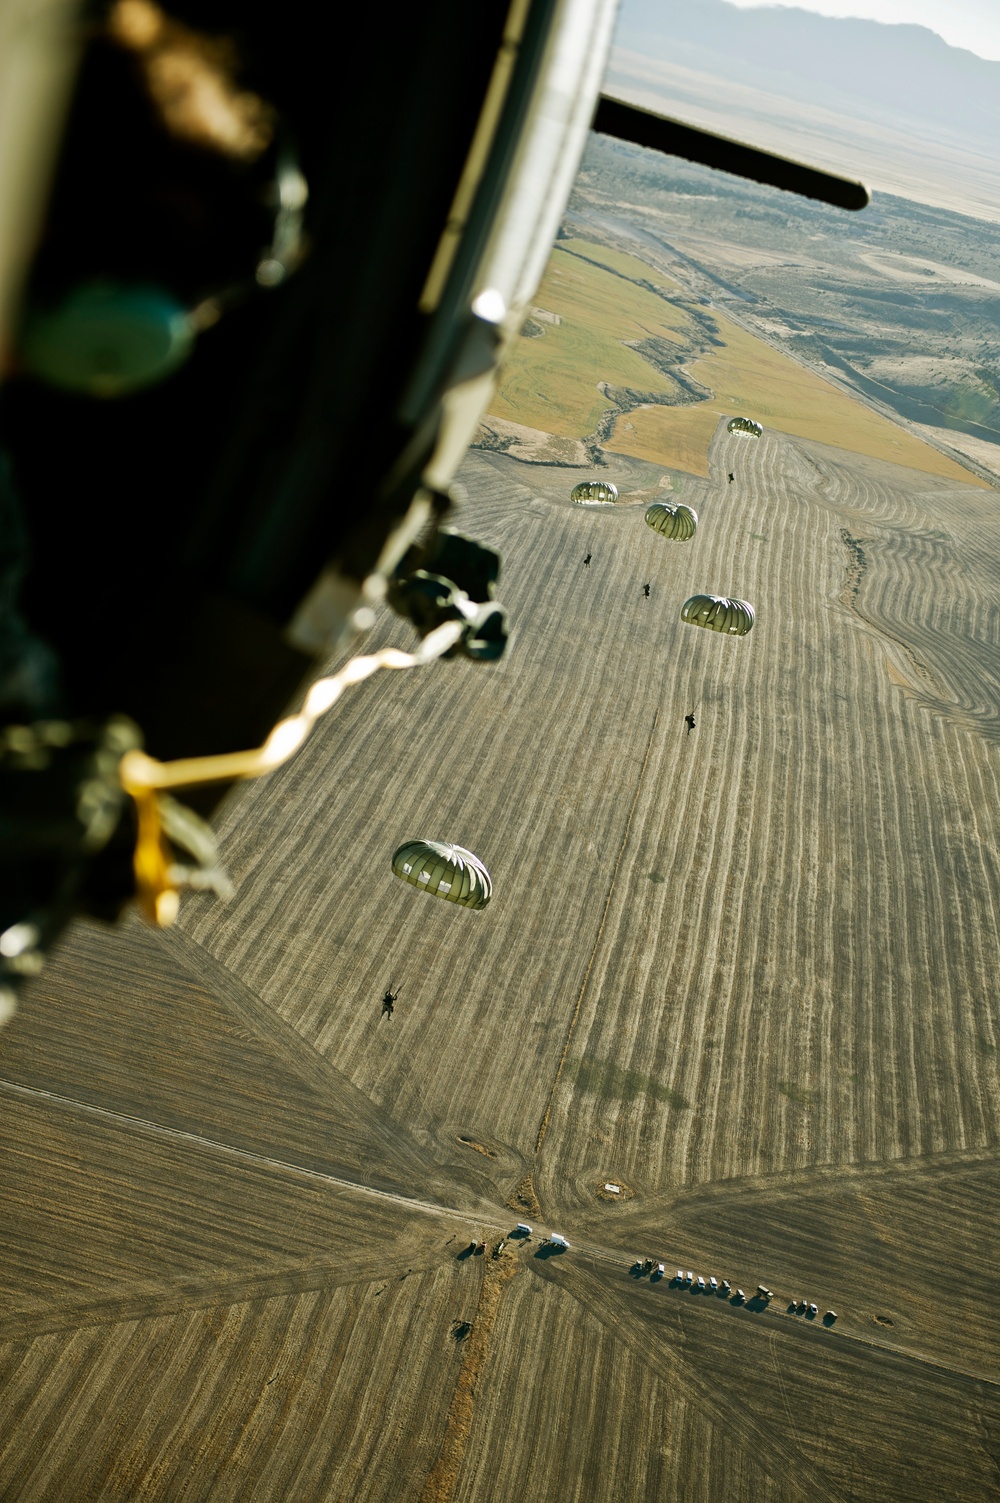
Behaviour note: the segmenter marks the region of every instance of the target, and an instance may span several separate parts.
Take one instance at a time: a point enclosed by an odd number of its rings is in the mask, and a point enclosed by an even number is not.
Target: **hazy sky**
[[[832,17],[855,17],[889,23],[908,23],[921,25],[934,31],[952,46],[968,49],[987,59],[1000,60],[1000,0],[798,0],[794,7]],[[728,0],[741,8],[758,8],[761,0]]]

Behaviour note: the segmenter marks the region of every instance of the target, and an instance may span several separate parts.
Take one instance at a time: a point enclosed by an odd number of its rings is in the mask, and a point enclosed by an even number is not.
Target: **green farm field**
[[[640,392],[670,392],[670,383],[630,344],[652,340],[666,341],[693,380],[712,394],[704,400],[682,405],[642,405],[619,417],[604,447],[613,452],[707,477],[707,449],[720,417],[743,413],[757,417],[767,428],[967,484],[986,484],[957,463],[747,331],[721,312],[710,312],[718,343],[710,345],[696,315],[696,307],[677,284],[630,255],[576,238],[556,244],[536,304],[562,321],[538,323],[541,335],[518,338],[491,409],[492,416],[566,437],[580,438],[592,433],[611,404],[597,386],[602,382]]]

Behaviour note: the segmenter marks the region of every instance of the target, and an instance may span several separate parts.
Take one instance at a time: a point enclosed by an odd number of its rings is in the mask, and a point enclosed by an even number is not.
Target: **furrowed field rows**
[[[753,635],[742,644],[708,639],[716,662],[690,654],[687,700],[701,705],[697,738],[656,740],[628,848],[558,1098],[558,1151],[550,1131],[541,1185],[566,1206],[583,1202],[601,1177],[623,1177],[636,1188],[771,1171],[784,1166],[911,1155],[994,1144],[1000,1099],[989,1008],[990,960],[996,949],[995,870],[981,835],[991,804],[962,796],[977,777],[993,783],[989,745],[966,731],[966,716],[930,715],[889,681],[877,636],[860,632],[838,601],[846,564],[838,540],[837,514],[823,486],[814,506],[803,486],[809,472],[788,445],[765,439],[743,463],[738,504],[743,534],[759,530],[776,543],[752,557],[718,526],[710,546],[740,555],[743,586],[760,611]],[[953,491],[921,494],[920,512],[955,508]],[[865,600],[880,587],[874,566],[859,589]],[[881,482],[874,502],[887,513],[892,493]]]
[[[3,1317],[25,1332],[34,1316],[46,1331],[59,1307],[72,1304],[80,1323],[103,1320],[108,1303],[146,1295],[156,1300],[186,1288],[197,1304],[210,1284],[224,1298],[229,1279],[299,1270],[310,1265],[330,1268],[342,1260],[358,1271],[379,1264],[419,1266],[436,1234],[434,1224],[385,1200],[350,1193],[315,1176],[231,1153],[218,1145],[184,1139],[142,1123],[82,1109],[7,1086],[2,1088],[5,1144],[2,1173],[5,1214],[0,1240],[6,1294]]]
[[[1000,616],[996,608],[1000,569],[995,541],[996,493],[954,491],[938,483],[926,489],[919,476],[914,487],[900,488],[898,474],[871,462],[870,477],[813,447],[822,499],[844,518],[844,540],[853,566],[846,596],[853,609],[880,633],[903,676],[928,703],[950,711],[960,710],[985,734],[997,738],[1000,709]]]
[[[28,1503],[65,1497],[87,1503],[114,1498],[157,1501],[314,1499],[418,1500],[441,1437],[461,1352],[451,1334],[452,1310],[458,1305],[455,1264],[443,1268],[341,1288],[310,1291],[0,1345],[6,1423],[0,1449],[0,1496]]]
[[[587,1499],[606,1495],[606,1478],[614,1475],[616,1496],[660,1503],[716,1503],[723,1498],[739,1498],[747,1503],[798,1503],[806,1495],[768,1475],[755,1455],[707,1413],[701,1398],[686,1385],[676,1355],[657,1333],[650,1352],[625,1344],[604,1310],[596,1314],[548,1280],[523,1275],[516,1280],[502,1310],[484,1379],[491,1401],[477,1410],[454,1503],[501,1497]]]
[[[17,1028],[4,1039],[0,1074],[6,1079],[280,1159],[396,1189],[407,1189],[417,1177],[430,1186],[433,1170],[423,1151],[277,1018],[197,946],[134,921],[109,932],[94,925],[79,925],[66,936],[51,964],[31,990]]]
[[[992,1156],[957,1155],[842,1171],[823,1169],[701,1187],[679,1195],[641,1200],[612,1213],[596,1209],[586,1218],[592,1234],[663,1258],[670,1276],[678,1266],[729,1281],[752,1292],[760,1280],[774,1291],[773,1311],[786,1312],[790,1300],[816,1302],[820,1316],[830,1307],[837,1312],[836,1333],[889,1346],[996,1383],[1000,1380],[1000,1309],[993,1297],[994,1265],[987,1254],[1000,1205],[1000,1166]],[[688,1290],[664,1286],[665,1298],[690,1304]],[[807,1324],[799,1315],[791,1324]]]
[[[604,1322],[614,1324],[623,1345],[645,1356],[655,1371],[664,1354],[679,1357],[676,1385],[702,1405],[706,1417],[739,1435],[742,1450],[772,1476],[793,1478],[806,1497],[838,1503],[891,1503],[940,1496],[969,1503],[996,1496],[996,1463],[992,1454],[1000,1418],[1000,1391],[993,1385],[949,1373],[902,1355],[845,1340],[802,1323],[733,1308],[723,1301],[690,1294],[673,1298],[646,1283],[637,1287],[624,1275],[606,1267],[581,1268],[573,1284],[574,1297]],[[548,1277],[562,1279],[556,1269]]]
[[[373,1099],[439,1137],[441,1150],[454,1157],[454,1135],[469,1135],[499,1153],[529,1154],[602,907],[660,694],[656,616],[642,596],[640,563],[655,557],[658,540],[643,527],[641,510],[606,517],[545,505],[481,461],[464,526],[505,553],[502,599],[509,605],[517,634],[511,659],[493,669],[455,661],[424,675],[378,680],[351,698],[275,784],[239,791],[225,820],[227,856],[240,892],[226,913],[192,919],[192,932]],[[395,845],[414,834],[457,840],[480,853],[493,874],[496,896],[481,916],[429,901],[391,877],[388,860]],[[404,987],[394,1020],[379,1021],[378,998],[392,980]],[[627,527],[641,538],[639,559],[616,542]],[[580,562],[587,547],[596,555],[589,571]]]
[[[285,770],[231,794],[221,816],[225,860],[238,888],[228,907],[187,899],[179,933],[75,931],[5,1034],[1,1358],[8,1427],[0,1449],[0,1498],[391,1499],[477,1503],[500,1495],[688,1503],[983,1498],[995,1494],[999,1322],[990,1287],[1000,1154],[1000,1031],[994,1002],[998,925],[996,588],[1000,564],[989,494],[774,434],[743,443],[718,432],[709,479],[682,490],[702,515],[691,544],[670,545],[645,528],[640,505],[591,512],[567,504],[565,477],[494,454],[468,456],[460,528],[502,552],[513,650],[498,666],[455,660],[413,674],[380,675],[349,693]],[[478,915],[423,896],[390,875],[392,849],[416,835],[472,847],[492,871],[495,898]],[[631,1257],[649,1253],[742,1282],[833,1304],[841,1313],[832,1333],[785,1314],[750,1313],[626,1274]],[[509,1225],[505,1202],[530,1173],[544,1222],[570,1235],[571,1254],[455,1255]],[[680,623],[682,600],[700,590],[745,595],[759,612],[751,635],[734,641]],[[387,613],[361,650],[414,637]],[[656,487],[657,473],[622,468],[629,485]],[[388,985],[401,987],[394,1018],[378,1011]]]
[[[994,1141],[997,1077],[983,1002],[996,913],[981,803],[963,800],[953,777],[992,782],[981,742],[899,694],[875,636],[839,603],[849,568],[839,529],[862,511],[897,529],[923,529],[968,498],[931,479],[914,500],[889,466],[829,464],[829,452],[770,437],[758,445],[720,439],[716,473],[736,467],[738,484],[718,487],[690,549],[659,545],[634,512],[589,515],[533,501],[518,483],[525,468],[469,461],[469,529],[505,551],[504,593],[519,629],[513,658],[493,672],[460,664],[355,698],[328,731],[338,748],[335,776],[326,745],[309,748],[278,789],[242,791],[231,807],[229,853],[242,893],[223,920],[194,930],[365,1092],[436,1136],[442,1154],[457,1135],[487,1142],[502,1178],[528,1151],[592,949],[654,714],[660,712],[611,909],[560,1087],[566,1143],[547,1148],[546,1190],[559,1204],[613,1171],[643,1187],[808,1164],[930,1152]],[[414,901],[384,875],[391,846],[428,822],[486,856],[499,896],[482,917]],[[695,587],[745,593],[760,613],[753,636],[735,643],[682,628],[675,611]],[[333,835],[321,817],[283,834],[280,855],[252,809],[260,798],[319,807],[336,798],[352,820]],[[409,985],[407,1022],[380,1025],[373,1002],[392,977]],[[499,1050],[508,1063],[487,1102],[475,1062]],[[857,587],[869,610],[879,582],[874,564]],[[360,894],[349,851],[358,851],[370,892]],[[699,731],[686,738],[680,716],[696,707]],[[394,759],[388,785],[378,769],[387,745]],[[577,557],[585,538],[595,562],[584,572]],[[653,579],[652,600],[638,598],[643,577]]]

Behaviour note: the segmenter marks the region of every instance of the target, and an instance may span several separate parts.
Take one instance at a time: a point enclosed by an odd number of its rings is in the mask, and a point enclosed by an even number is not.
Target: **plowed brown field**
[[[0,1039],[3,1114],[0,1499],[5,1501],[375,1500],[669,1503],[1000,1498],[1000,1310],[992,1284],[1000,1181],[999,859],[1000,544],[995,493],[772,433],[753,445],[718,432],[708,478],[684,490],[702,518],[692,543],[672,545],[648,531],[640,507],[587,511],[564,504],[543,474],[498,455],[470,455],[461,527],[501,551],[515,642],[500,665],[448,662],[353,689],[286,769],[231,796],[222,814],[225,854],[238,894],[227,908],[192,898],[178,932],[74,930]],[[426,898],[389,873],[394,846],[418,835],[473,848],[492,872],[495,897],[482,914]],[[749,598],[758,618],[748,638],[728,641],[679,623],[683,599],[703,589]],[[569,1253],[496,1242],[522,1214],[506,1207],[526,1178]],[[676,1267],[776,1293],[768,1310],[676,1288]],[[628,1274],[634,1256],[668,1262],[659,1284]],[[407,629],[386,617],[371,640],[408,643]],[[819,1321],[788,1312],[791,1297],[818,1302]],[[379,1016],[382,991],[401,986],[394,1018]]]

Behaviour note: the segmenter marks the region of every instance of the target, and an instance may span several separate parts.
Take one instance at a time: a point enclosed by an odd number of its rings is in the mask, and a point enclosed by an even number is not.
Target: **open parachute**
[[[471,852],[461,846],[436,841],[414,840],[405,843],[396,850],[392,858],[392,871],[398,877],[419,889],[460,905],[477,910],[486,907],[492,895],[492,881],[483,863]]]
[[[760,438],[763,434],[763,429],[761,423],[746,417],[734,417],[727,423],[727,432],[734,434]]]
[[[689,598],[682,607],[681,618],[684,622],[728,635],[744,636],[753,628],[755,613],[752,605],[742,600],[705,594],[699,594]]]
[[[698,523],[697,512],[682,503],[674,504],[654,501],[645,511],[645,522],[654,531],[671,540],[686,541],[694,536]]]
[[[599,480],[582,482],[574,487],[571,493],[571,500],[578,504],[611,504],[617,501],[618,495],[617,487],[610,481]]]

